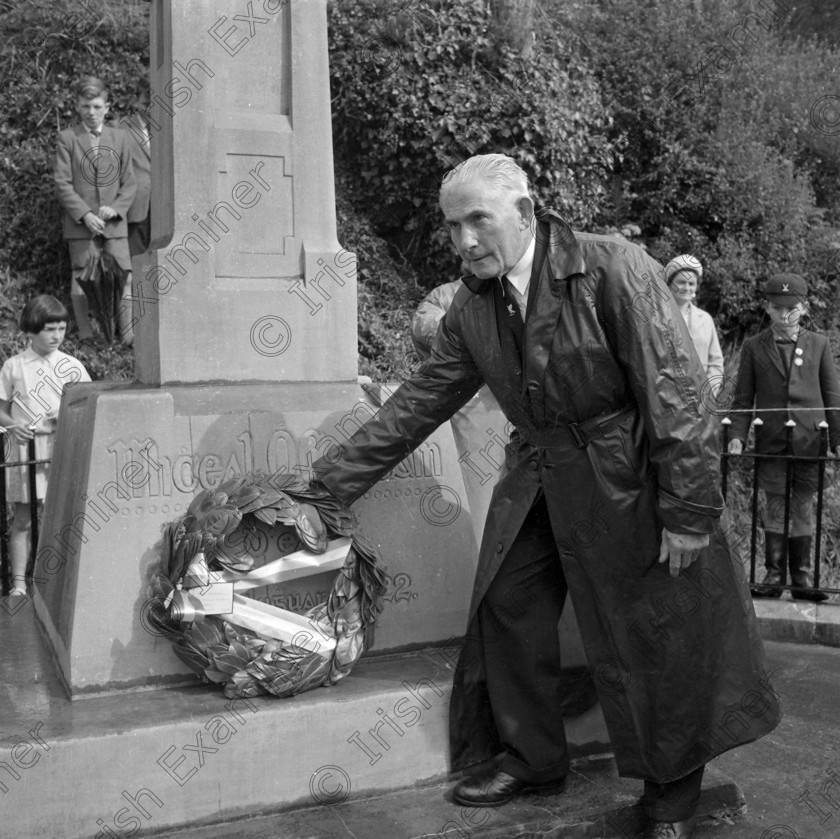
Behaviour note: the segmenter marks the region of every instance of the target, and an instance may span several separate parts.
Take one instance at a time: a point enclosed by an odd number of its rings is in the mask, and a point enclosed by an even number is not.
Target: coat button
[[[539,464],[535,461],[533,461],[533,460],[529,462],[529,468],[532,470],[536,470],[539,468]]]
[[[496,553],[502,553],[504,549],[504,543],[500,541],[500,542],[497,543],[496,549]]]

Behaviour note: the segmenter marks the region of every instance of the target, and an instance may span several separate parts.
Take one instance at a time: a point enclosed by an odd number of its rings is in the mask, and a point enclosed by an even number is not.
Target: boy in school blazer
[[[828,422],[830,451],[840,458],[840,412],[840,392],[840,385],[828,337],[802,327],[801,320],[807,311],[807,282],[796,274],[779,274],[770,278],[764,286],[765,308],[772,322],[770,327],[747,340],[743,345],[733,406],[732,437],[728,450],[732,454],[742,453],[752,418],[750,408],[763,424],[756,425],[755,451],[760,454],[811,457],[819,455],[820,423]],[[789,524],[785,538],[785,502],[787,461],[779,459],[760,461],[758,479],[765,496],[765,576],[762,584],[753,587],[753,596],[780,597],[780,586],[786,585],[786,563],[789,567],[794,599],[824,601],[828,595],[813,589],[810,577],[811,565],[812,511],[817,485],[817,461],[793,461]],[[789,420],[794,422],[788,447],[788,425]]]
[[[128,245],[127,215],[135,197],[136,183],[132,165],[129,139],[123,130],[105,125],[104,120],[109,109],[107,89],[102,81],[94,77],[82,77],[76,88],[76,110],[82,122],[59,132],[53,172],[56,197],[63,209],[63,234],[69,245],[72,270],[71,298],[81,340],[92,338],[93,334],[89,320],[87,299],[78,282],[91,256],[104,247],[128,275],[124,290],[124,297],[131,292],[131,263]],[[124,343],[131,343],[131,299],[120,312],[120,330]]]

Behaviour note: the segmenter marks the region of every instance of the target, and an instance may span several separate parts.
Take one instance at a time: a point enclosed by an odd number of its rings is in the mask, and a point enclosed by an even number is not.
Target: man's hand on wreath
[[[698,535],[673,533],[663,528],[659,562],[669,561],[670,576],[676,577],[681,569],[687,568],[699,555],[701,551],[709,545],[709,534]]]
[[[739,455],[743,452],[743,441],[737,438],[731,440],[728,445],[728,450],[727,448],[728,454]]]

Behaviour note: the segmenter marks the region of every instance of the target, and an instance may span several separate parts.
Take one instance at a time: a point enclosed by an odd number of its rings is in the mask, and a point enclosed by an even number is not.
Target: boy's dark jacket
[[[794,422],[791,453],[800,456],[815,456],[819,454],[820,423],[827,420],[829,427],[829,445],[832,449],[840,443],[840,411],[824,411],[824,407],[840,407],[840,385],[829,340],[826,336],[801,328],[795,348],[802,354],[792,354],[792,359],[802,359],[801,366],[791,361],[789,374],[776,346],[774,328],[770,327],[745,341],[742,350],[732,413],[731,438],[746,441],[753,414],[751,410],[755,404],[755,416],[762,420],[762,425],[756,427],[756,450],[766,454],[781,454],[786,452],[787,432],[786,422],[791,418]],[[783,411],[761,410],[769,408],[787,408]]]
[[[779,705],[767,682],[763,650],[738,552],[717,523],[722,507],[714,426],[702,403],[703,371],[682,317],[660,277],[662,269],[638,247],[610,237],[573,233],[561,218],[549,212],[537,234],[549,247],[525,324],[525,367],[520,380],[498,327],[500,313],[496,281],[465,277],[434,338],[430,359],[339,452],[329,452],[313,467],[337,498],[351,504],[487,383],[515,430],[508,445],[505,470],[493,494],[479,557],[466,642],[456,674],[450,713],[452,760],[455,769],[487,759],[502,751],[488,702],[481,649],[475,613],[539,492],[544,492],[563,568],[621,774],[664,781],[682,777],[721,752],[764,735],[779,722]],[[676,578],[657,561],[663,524],[677,533],[710,534],[712,546]],[[601,418],[604,433],[585,448],[576,448],[567,424]]]

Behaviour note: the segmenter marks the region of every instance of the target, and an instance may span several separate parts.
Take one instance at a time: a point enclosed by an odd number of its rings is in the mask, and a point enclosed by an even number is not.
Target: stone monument
[[[153,0],[151,22],[149,133],[152,139],[152,250],[140,261],[134,284],[135,384],[98,383],[70,388],[63,404],[35,572],[35,605],[71,697],[138,686],[153,687],[194,680],[167,640],[151,633],[143,611],[148,599],[147,578],[163,525],[183,513],[196,493],[253,470],[309,476],[309,467],[335,440],[344,441],[377,410],[357,382],[356,259],[336,239],[325,0],[204,3],[200,0]],[[440,642],[463,634],[477,547],[449,426],[436,433],[356,506],[367,532],[380,544],[392,585],[377,637],[377,650]],[[278,595],[287,607],[304,609],[326,596],[333,575],[309,578]],[[289,552],[295,545],[276,545],[275,556]]]
[[[182,515],[196,493],[252,471],[309,476],[311,464],[336,442],[346,441],[377,409],[377,403],[357,382],[356,259],[339,245],[336,235],[325,0],[230,0],[209,4],[199,0],[153,0],[151,9],[150,104],[147,121],[152,144],[152,250],[134,265],[135,384],[97,383],[72,387],[64,396],[35,570],[34,602],[69,695],[74,698],[120,689],[194,683],[194,677],[147,621],[149,567],[156,560],[162,525]],[[478,551],[459,459],[448,423],[357,503],[356,512],[386,561],[391,586],[377,635],[377,651],[401,649],[450,640],[463,634]],[[332,573],[259,594],[276,605],[302,611],[327,597]],[[476,442],[474,452],[482,477],[501,465],[502,447],[496,434]],[[288,537],[263,548],[272,559],[297,548]]]

